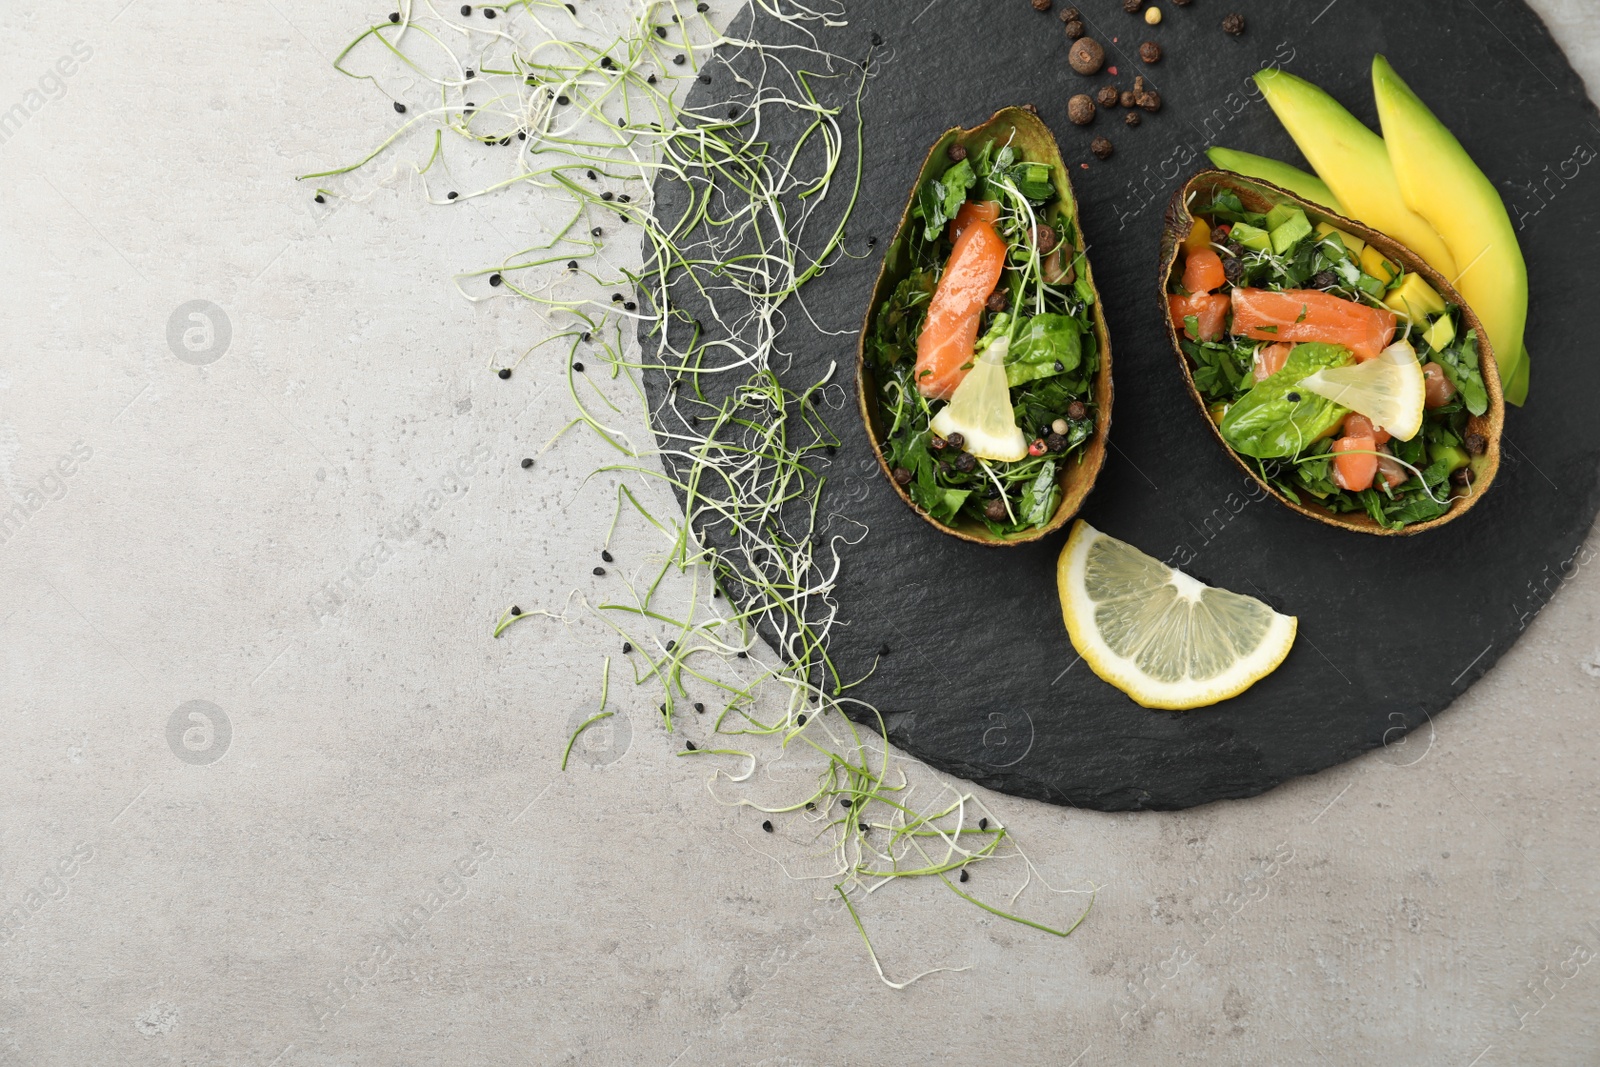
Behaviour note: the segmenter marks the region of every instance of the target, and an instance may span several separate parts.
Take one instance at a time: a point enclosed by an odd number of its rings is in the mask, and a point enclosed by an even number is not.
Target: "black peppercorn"
[[[913,477],[912,472],[904,467],[895,467],[892,472],[892,477],[896,484],[903,487],[909,485]]]
[[[1129,111],[1124,118],[1125,125],[1129,127],[1137,127],[1141,122],[1141,117],[1139,111]]]
[[[972,453],[966,452],[962,452],[953,463],[955,469],[963,473],[969,473],[976,467],[977,461],[976,457]]]
[[[1082,37],[1076,40],[1069,53],[1069,63],[1074,70],[1081,75],[1090,76],[1099,72],[1104,65],[1105,54],[1103,46],[1092,38]]]
[[[1222,23],[1222,28],[1226,33],[1236,36],[1241,35],[1245,30],[1245,20],[1241,14],[1233,13],[1226,16]]]
[[[930,447],[936,452],[944,450],[947,446],[947,441],[943,438],[936,435],[930,439]]]
[[[959,450],[964,448],[965,442],[964,435],[959,432],[952,433],[945,439],[948,446]]]
[[[1337,283],[1338,279],[1332,271],[1324,270],[1314,275],[1310,280],[1309,284],[1312,289],[1325,290],[1334,287]]]
[[[1093,122],[1096,111],[1096,103],[1086,94],[1078,94],[1071,97],[1068,102],[1068,116],[1070,121],[1077,125],[1087,125]]]
[[[1064,26],[1064,30],[1068,38],[1075,41],[1083,37],[1086,32],[1086,25],[1080,20],[1075,19],[1066,21]]]
[[[1009,292],[1005,289],[997,289],[986,299],[985,306],[990,312],[1002,312],[1006,310],[1009,300]]]
[[[1471,467],[1463,467],[1453,472],[1450,477],[1451,482],[1457,486],[1466,487],[1471,485],[1475,478],[1474,472]]]
[[[1100,89],[1096,96],[1096,102],[1099,107],[1107,109],[1115,108],[1120,100],[1120,92],[1115,85],[1108,84]]]
[[[966,159],[968,154],[966,148],[959,143],[952,143],[947,150],[947,155],[952,162],[958,163]]]
[[[1074,420],[1083,420],[1087,415],[1087,407],[1081,400],[1074,400],[1069,405],[1067,411],[1068,418]]]
[[[1244,265],[1241,259],[1231,256],[1224,259],[1223,263],[1225,278],[1229,284],[1237,286],[1243,278],[1244,272]]]
[[[1068,442],[1064,436],[1052,432],[1045,439],[1048,450],[1053,453],[1058,453],[1066,450]]]
[[[1144,0],[1123,0],[1123,10],[1127,13],[1132,14],[1136,14],[1140,12],[1144,4]]]
[[[1091,152],[1099,159],[1103,161],[1111,157],[1114,151],[1114,146],[1110,140],[1102,136],[1095,138],[1091,145]]]
[[[1154,64],[1159,62],[1162,58],[1163,53],[1161,47],[1156,42],[1143,42],[1139,48],[1140,60],[1146,64]]]
[[[1138,107],[1145,111],[1153,113],[1159,111],[1162,105],[1162,100],[1159,94],[1153,90],[1148,90],[1138,95],[1137,100]]]
[[[1464,446],[1467,452],[1473,455],[1482,455],[1486,450],[1487,441],[1484,435],[1476,432],[1467,434],[1464,440]]]
[[[1048,12],[1053,6],[1052,0],[1031,0],[1031,5],[1034,10],[1038,12]]]
[[[1069,7],[1062,10],[1058,16],[1063,23],[1077,21],[1081,21],[1081,12],[1075,7]]]
[[[1137,107],[1137,94],[1131,90],[1125,90],[1120,93],[1120,106],[1131,109]]]
[[[1006,520],[1009,514],[1004,500],[998,498],[989,500],[985,506],[984,513],[989,520],[999,522]]]

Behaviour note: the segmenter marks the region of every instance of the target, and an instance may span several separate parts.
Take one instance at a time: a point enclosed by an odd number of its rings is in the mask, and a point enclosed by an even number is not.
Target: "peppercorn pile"
[[[1129,129],[1141,126],[1144,114],[1156,114],[1162,107],[1162,98],[1153,84],[1142,75],[1134,77],[1131,89],[1110,81],[1096,90],[1073,93],[1067,101],[1067,116],[1074,125],[1086,127],[1094,124],[1100,112],[1123,111],[1122,124]],[[1069,43],[1068,64],[1077,75],[1090,79],[1104,71],[1116,78],[1120,71],[1114,61],[1109,64],[1106,46],[1090,34],[1090,23],[1078,6],[1066,6],[1057,13]],[[1161,6],[1142,0],[1118,0],[1123,14],[1141,17],[1146,26],[1153,28],[1162,25],[1165,17]],[[1163,46],[1155,40],[1146,40],[1136,46],[1137,61],[1146,66],[1160,65],[1166,55]],[[1096,134],[1090,144],[1090,151],[1099,160],[1108,160],[1116,152],[1113,141],[1103,134]],[[1242,15],[1233,12],[1222,20],[1223,31],[1236,37],[1244,32],[1245,21]],[[1111,37],[1112,47],[1131,63],[1136,56],[1127,51],[1119,33]],[[1034,11],[1044,13],[1053,10],[1053,0],[1028,0]],[[1176,7],[1187,8],[1192,0],[1169,0]]]

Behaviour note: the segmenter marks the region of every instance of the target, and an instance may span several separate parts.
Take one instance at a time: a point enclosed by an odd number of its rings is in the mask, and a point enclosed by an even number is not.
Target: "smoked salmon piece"
[[[975,221],[983,221],[992,225],[998,221],[1000,213],[1000,204],[996,201],[987,201],[979,202],[967,201],[961,208],[948,226],[948,236],[952,243],[956,242],[964,231]]]
[[[1369,307],[1316,290],[1291,290],[1279,292],[1259,289],[1235,289],[1232,293],[1232,333],[1266,341],[1319,342],[1341,345],[1350,350],[1360,362],[1375,358],[1393,341],[1398,317],[1392,311]]]
[[[1219,294],[1197,293],[1188,297],[1172,294],[1168,297],[1173,320],[1178,328],[1184,330],[1191,340],[1216,341],[1222,338],[1226,329],[1226,321],[1230,306],[1229,297]],[[1185,320],[1188,315],[1196,316],[1199,336],[1189,333]]]
[[[1253,379],[1258,382],[1264,380],[1283,368],[1293,348],[1289,342],[1263,346],[1256,351],[1253,362],[1252,371]]]
[[[931,399],[949,399],[966,375],[974,356],[974,348],[987,298],[993,293],[1004,269],[1007,248],[992,222],[974,213],[956,241],[944,273],[931,300],[925,324],[919,337],[915,376],[920,393]],[[976,206],[969,203],[955,221],[958,225],[968,208]]]

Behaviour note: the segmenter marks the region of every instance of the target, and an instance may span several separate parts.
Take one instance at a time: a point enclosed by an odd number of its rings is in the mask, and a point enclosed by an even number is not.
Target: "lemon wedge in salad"
[[[948,404],[931,420],[930,427],[934,434],[947,438],[953,433],[963,434],[966,451],[981,459],[1014,463],[1028,456],[1028,442],[1015,420],[1005,368],[1011,341],[1001,336],[986,348],[954,391]]]
[[[1212,704],[1236,696],[1280,666],[1296,638],[1297,618],[1278,614],[1260,600],[1205,585],[1079,520],[1059,558],[1057,578],[1065,622],[1073,645],[1096,674],[1146,708],[1185,710]]]
[[[1356,364],[1319,370],[1299,382],[1301,389],[1325,398],[1364,416],[1399,440],[1410,441],[1421,428],[1424,416],[1426,384],[1422,368],[1411,345],[1403,340],[1391,345],[1375,358]]]

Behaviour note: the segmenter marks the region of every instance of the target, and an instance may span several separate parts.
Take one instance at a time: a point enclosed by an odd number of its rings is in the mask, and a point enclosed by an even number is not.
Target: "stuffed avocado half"
[[[1402,244],[1269,183],[1209,170],[1194,177],[1174,196],[1165,220],[1160,277],[1163,309],[1192,394],[1223,444],[1247,472],[1291,508],[1322,522],[1372,534],[1418,533],[1459,517],[1487,491],[1498,469],[1503,409],[1501,386],[1481,322],[1447,281]]]
[[[997,545],[1029,542],[1059,528],[1077,512],[1103,464],[1111,401],[1111,351],[1067,172],[1054,138],[1037,116],[1021,108],[1007,108],[979,127],[949,130],[932,148],[913,189],[875,286],[861,336],[857,376],[862,413],[884,472],[902,499],[935,527],[969,541]]]

